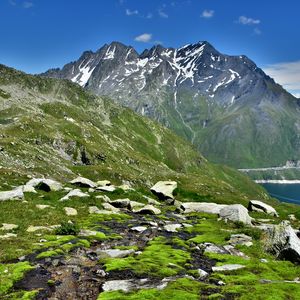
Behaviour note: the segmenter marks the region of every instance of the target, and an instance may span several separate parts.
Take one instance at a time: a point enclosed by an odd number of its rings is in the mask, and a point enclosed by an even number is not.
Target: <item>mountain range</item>
[[[118,42],[105,45],[95,52],[85,51],[78,60],[67,64],[61,69],[52,69],[40,75],[49,77],[69,79],[95,94],[110,97],[120,104],[130,108],[142,115],[158,121],[179,135],[192,142],[196,148],[210,160],[239,168],[265,167],[283,165],[289,160],[298,160],[300,152],[299,137],[300,133],[299,100],[290,94],[262,71],[255,63],[245,56],[232,56],[222,54],[207,42],[186,45],[178,49],[168,48],[158,45],[139,54],[133,47],[124,45]]]

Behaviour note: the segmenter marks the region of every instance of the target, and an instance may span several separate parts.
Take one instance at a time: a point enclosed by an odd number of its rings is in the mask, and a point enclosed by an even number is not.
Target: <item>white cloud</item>
[[[150,19],[154,16],[153,15],[152,13],[148,13],[145,17],[146,19]]]
[[[258,19],[249,18],[245,16],[240,16],[238,20],[238,24],[239,23],[243,25],[257,25],[261,23],[262,22]]]
[[[13,0],[9,0],[9,4],[13,6],[16,6],[18,4]]]
[[[258,28],[254,28],[254,34],[257,35],[261,35],[262,33],[262,31]]]
[[[298,61],[290,62],[286,62],[268,65],[264,68],[263,69],[266,74],[275,79],[275,81],[282,85],[282,86],[290,92],[297,97],[299,97],[300,95],[300,60]]]
[[[126,9],[126,11],[125,11],[127,16],[138,15],[139,14],[138,10],[134,10]]]
[[[23,4],[23,8],[27,9],[33,7],[34,6],[33,2],[29,1],[24,1]]]
[[[158,12],[159,16],[163,18],[168,18],[169,17],[167,13],[166,13],[161,9],[159,9]]]
[[[143,33],[145,34],[142,34],[136,37],[135,38],[134,40],[139,42],[143,42],[146,43],[150,42],[152,38],[152,34],[147,33]]]
[[[203,11],[201,15],[201,17],[205,18],[209,19],[207,18],[212,18],[214,15],[214,10],[207,10],[207,9]]]

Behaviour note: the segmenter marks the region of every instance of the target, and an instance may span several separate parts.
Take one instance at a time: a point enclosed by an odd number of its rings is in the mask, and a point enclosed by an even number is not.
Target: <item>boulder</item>
[[[261,201],[255,200],[250,200],[248,207],[249,212],[250,211],[254,211],[263,212],[270,215],[278,217],[278,214],[275,209],[271,206]]]
[[[102,205],[105,210],[107,210],[117,213],[121,212],[120,211],[120,209],[116,207],[115,207],[112,205],[108,203],[103,203]]]
[[[76,178],[69,182],[72,184],[75,185],[82,187],[92,188],[96,188],[97,186],[97,184],[89,179],[88,179],[80,176]]]
[[[37,193],[34,187],[33,186],[25,185],[23,187],[23,192],[26,193]]]
[[[130,204],[130,200],[127,198],[123,199],[110,200],[109,203],[110,204],[115,207],[120,208],[128,208]]]
[[[173,181],[159,181],[151,188],[151,192],[154,194],[160,199],[166,200],[167,199],[174,199],[173,192],[177,187],[177,182]]]
[[[24,197],[23,189],[22,187],[18,187],[10,191],[4,191],[0,192],[0,201],[15,200],[22,200]]]
[[[37,208],[41,210],[43,210],[47,208],[54,208],[49,205],[47,205],[37,204],[36,207]]]
[[[146,231],[147,229],[147,227],[145,226],[137,226],[133,227],[129,230],[134,231],[135,231],[140,233]]]
[[[110,186],[98,186],[96,189],[96,190],[104,192],[114,192],[116,189],[116,187],[112,185],[108,185]]]
[[[156,215],[161,214],[161,211],[157,208],[152,205],[145,205],[144,207],[134,210],[133,212],[141,214],[147,214]]]
[[[90,195],[81,191],[80,189],[75,189],[73,190],[72,190],[66,195],[60,199],[60,201],[64,201],[69,200],[70,197],[78,197],[82,198],[85,197],[90,197]]]
[[[108,180],[100,180],[102,181],[97,181],[96,184],[98,187],[101,186],[110,186],[111,184],[112,183]]]
[[[117,214],[117,212],[115,212],[108,210],[100,210],[98,207],[94,206],[90,206],[89,209],[89,214]]]
[[[265,231],[266,235],[265,246],[266,250],[270,252],[280,259],[288,260],[295,263],[300,263],[300,241],[295,231],[289,224],[287,221],[283,221],[278,225],[274,225]]]
[[[209,273],[204,270],[200,269],[198,269],[199,277],[200,280],[202,280],[209,276]]]
[[[73,208],[69,207],[64,207],[64,210],[67,216],[74,216],[78,214],[77,210]]]
[[[251,225],[252,218],[249,216],[248,211],[243,205],[239,204],[235,204],[233,205],[229,205],[225,207],[220,210],[219,215],[222,219],[226,219],[235,222],[241,222],[247,225]]]
[[[17,237],[17,234],[11,233],[7,233],[4,235],[0,235],[0,240],[3,239],[8,239]]]
[[[34,226],[30,225],[27,229],[26,231],[32,233],[30,232],[43,231],[51,231],[55,229],[60,227],[60,225],[44,226]]]
[[[217,266],[213,266],[212,269],[213,272],[219,272],[232,271],[244,268],[246,267],[244,265],[236,264],[225,264],[227,265]]]
[[[62,184],[57,181],[51,179],[39,178],[34,178],[27,182],[23,189],[28,191],[33,188],[39,189],[47,192],[52,191],[58,191],[63,189],[63,188]]]
[[[134,208],[139,208],[144,206],[145,204],[135,201],[130,201],[129,205],[129,209],[132,210],[136,209]]]
[[[185,213],[200,212],[204,213],[219,214],[221,209],[222,209],[228,206],[214,203],[196,202],[185,202],[187,203],[182,203],[180,207],[183,211]]]

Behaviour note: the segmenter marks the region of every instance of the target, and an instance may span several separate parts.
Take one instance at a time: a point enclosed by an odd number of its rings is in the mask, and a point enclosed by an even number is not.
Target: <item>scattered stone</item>
[[[32,226],[32,225],[28,227],[26,231],[29,232],[33,232],[45,230],[43,231],[51,231],[59,227],[60,227],[60,225],[56,225],[48,226],[49,227],[45,226]]]
[[[226,284],[226,283],[220,280],[217,282],[218,287],[219,286],[225,286]]]
[[[201,269],[198,269],[199,277],[200,280],[202,280],[209,276],[209,273]]]
[[[182,227],[183,226],[186,228],[194,227],[190,224],[186,223],[182,223]]]
[[[99,257],[100,258],[104,258],[108,257],[113,258],[123,258],[128,256],[136,252],[132,249],[125,250],[115,249],[108,249],[106,250],[97,250],[95,251]]]
[[[248,207],[249,212],[250,211],[254,211],[263,212],[270,215],[277,217],[278,217],[278,214],[275,209],[271,206],[261,201],[255,200],[250,200]]]
[[[90,195],[81,191],[80,189],[74,189],[72,190],[66,195],[60,199],[60,201],[64,201],[69,200],[70,197],[79,197],[81,198],[86,197],[90,197]]]
[[[268,260],[263,258],[259,260],[261,261],[260,262],[264,263],[268,263]]]
[[[111,185],[111,182],[108,180],[100,180],[102,181],[97,181],[96,184],[98,187],[109,186]]]
[[[143,197],[147,200],[148,204],[155,205],[161,206],[160,205],[162,204],[156,200],[144,195]]]
[[[89,187],[88,192],[91,193],[95,192],[95,189],[94,188],[90,188]]]
[[[100,231],[96,231],[81,229],[79,233],[79,236],[85,237],[96,236],[99,232]]]
[[[10,191],[4,191],[0,192],[0,201],[15,200],[22,200],[24,198],[23,187],[21,186],[22,187],[18,187]]]
[[[204,253],[212,253],[221,254],[225,254],[242,257],[244,258],[248,258],[244,253],[230,245],[221,246],[213,244],[214,243],[204,243],[199,245],[203,250],[204,248]]]
[[[241,269],[246,267],[244,265],[236,264],[225,264],[227,265],[217,266],[213,266],[212,269],[213,272],[217,272],[230,271]]]
[[[222,209],[227,207],[227,205],[223,205],[214,203],[196,202],[185,202],[187,203],[182,203],[182,205],[180,207],[183,211],[185,213],[199,212],[206,213],[215,214],[219,214],[221,210]]]
[[[116,213],[111,211],[105,210],[101,210],[97,207],[95,206],[90,206],[89,209],[89,214],[116,214]]]
[[[161,211],[157,208],[156,208],[152,205],[145,205],[145,206],[139,209],[134,210],[135,213],[144,214],[156,215],[161,214]]]
[[[69,207],[64,207],[64,210],[67,216],[74,216],[78,214],[77,210],[73,208]]]
[[[97,184],[89,179],[88,179],[80,176],[76,178],[69,182],[72,184],[75,185],[82,187],[92,188],[96,188],[97,186]]]
[[[102,205],[105,210],[107,210],[117,213],[121,212],[120,211],[120,209],[116,207],[115,207],[112,205],[108,203],[103,203]]]
[[[114,192],[116,189],[116,187],[112,185],[108,186],[100,186],[96,188],[96,190],[106,192]]]
[[[182,225],[180,224],[168,224],[164,226],[164,229],[168,232],[175,232],[175,233],[178,231],[176,230],[182,228]]]
[[[4,223],[3,223],[1,228],[0,226],[0,230],[7,231],[13,230],[18,228],[19,226],[15,224],[10,224]]]
[[[219,215],[222,219],[226,219],[235,222],[241,222],[248,225],[252,225],[251,220],[252,222],[252,218],[249,216],[248,211],[243,205],[239,204],[235,204],[233,205],[229,205],[226,207],[221,209]]]
[[[8,239],[17,237],[17,234],[11,233],[7,233],[4,235],[0,235],[0,240],[3,239]]]
[[[110,204],[115,207],[120,208],[128,208],[130,204],[130,200],[127,198],[124,199],[110,200],[109,203]]]
[[[253,245],[252,239],[253,238],[244,234],[233,234],[232,236],[231,234],[230,241],[229,239],[228,243],[234,246],[239,245],[243,245],[249,247]]]
[[[173,181],[159,181],[151,188],[151,192],[154,194],[160,199],[166,200],[167,199],[174,199],[173,192],[177,187],[177,182]]]
[[[147,231],[147,227],[143,226],[135,226],[137,227],[133,227],[132,226],[131,231],[135,231],[140,233],[145,231],[146,229]]]
[[[110,198],[106,195],[98,195],[94,198],[98,199],[102,199],[104,202],[110,202]]]
[[[34,178],[27,182],[24,188],[22,189],[30,189],[30,187],[31,187],[48,192],[51,191],[58,191],[63,189],[63,188],[62,184],[57,181],[51,179],[39,178]]]
[[[288,260],[295,263],[300,263],[300,241],[294,230],[287,221],[283,221],[278,225],[274,225],[266,231],[266,239],[265,243],[266,249],[280,259]]]
[[[145,206],[145,204],[135,201],[130,201],[129,205],[129,209],[132,210],[136,209],[134,208],[139,208]]]
[[[289,214],[291,215],[288,215],[289,220],[292,221],[297,221],[297,219],[294,214]]]
[[[43,210],[47,208],[54,208],[49,205],[43,205],[39,204],[41,205],[37,204],[36,207],[37,208],[41,210]]]
[[[118,188],[123,190],[124,191],[130,191],[128,190],[134,191],[134,189],[128,185],[127,184],[123,184],[123,185],[118,186]]]

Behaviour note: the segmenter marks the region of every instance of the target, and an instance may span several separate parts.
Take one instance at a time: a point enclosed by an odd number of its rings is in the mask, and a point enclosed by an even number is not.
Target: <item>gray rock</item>
[[[294,214],[289,214],[291,215],[288,215],[289,220],[292,221],[297,221],[297,219]]]
[[[80,176],[76,178],[69,182],[74,185],[76,185],[82,187],[92,188],[96,188],[97,187],[96,183],[92,181],[89,179],[88,179]]]
[[[32,187],[38,189],[46,191],[59,191],[63,189],[63,188],[62,184],[57,181],[51,179],[39,178],[34,178],[27,182],[23,189],[28,190],[30,190]]]
[[[30,225],[27,229],[26,231],[32,233],[32,232],[41,231],[51,231],[61,226],[59,225],[43,226],[34,226]]]
[[[110,204],[115,207],[120,208],[128,208],[130,204],[130,200],[127,198],[123,199],[110,200],[109,203]]]
[[[212,269],[213,272],[219,272],[232,271],[244,268],[246,267],[244,265],[236,264],[225,264],[227,265],[217,266],[213,266]]]
[[[137,226],[133,227],[129,230],[134,231],[135,231],[140,233],[146,231],[147,229],[147,227],[143,226]]]
[[[96,189],[96,190],[104,192],[114,192],[116,189],[116,187],[112,185],[108,185],[110,186],[98,186]]]
[[[285,221],[284,221],[278,225],[275,225],[266,230],[266,235],[265,246],[267,250],[273,254],[278,258],[288,260],[295,263],[300,263],[300,241],[293,228]]]
[[[90,195],[81,191],[80,189],[74,189],[72,190],[66,195],[59,200],[61,201],[65,201],[70,199],[68,198],[74,197],[78,197],[82,198],[86,197],[90,197]]]
[[[100,258],[110,257],[111,258],[123,258],[128,256],[136,252],[132,249],[125,250],[115,249],[108,249],[106,250],[97,250],[95,251],[99,257]]]
[[[235,222],[241,222],[247,225],[251,225],[252,218],[249,216],[248,211],[243,205],[239,204],[236,204],[232,205],[228,205],[228,206],[221,209],[219,215],[222,219],[226,219]]]
[[[156,215],[161,214],[161,211],[157,208],[152,205],[145,205],[145,206],[139,209],[134,210],[135,213],[144,214]]]
[[[7,233],[4,235],[0,235],[0,240],[3,239],[5,239],[3,240],[13,238],[17,237],[17,234],[11,233]]]
[[[112,183],[108,180],[100,180],[102,181],[97,181],[96,184],[98,187],[101,186],[110,186],[111,184]]]
[[[166,230],[168,232],[177,232],[178,229],[182,228],[182,225],[180,224],[168,224],[164,226],[164,230]]]
[[[202,280],[208,277],[209,275],[209,273],[201,269],[198,269],[199,276],[200,277],[198,278]]]
[[[107,210],[100,210],[98,207],[94,206],[90,206],[89,209],[89,214],[117,214],[117,212],[115,212]]]
[[[145,204],[135,201],[130,201],[129,205],[129,209],[132,210],[137,209],[135,208],[139,208],[145,206]]]
[[[154,194],[160,199],[166,200],[167,199],[174,199],[173,192],[177,187],[177,182],[173,181],[159,181],[151,188],[151,192]]]
[[[22,187],[18,187],[13,190],[9,191],[4,191],[0,192],[0,201],[15,200],[22,200],[24,197],[23,189]]]
[[[162,204],[156,200],[153,199],[149,197],[144,195],[143,197],[147,200],[148,204],[160,206]]]
[[[43,210],[47,208],[54,208],[52,206],[48,205],[37,204],[36,207],[37,208],[41,210]]]
[[[278,217],[278,214],[275,209],[271,206],[261,201],[255,200],[250,200],[248,207],[249,212],[250,211],[254,211],[263,212],[270,215]]]
[[[244,234],[233,234],[232,236],[231,234],[230,241],[229,239],[228,243],[234,246],[239,245],[244,245],[248,247],[253,245],[252,239],[253,238]]]
[[[64,210],[67,216],[74,216],[78,214],[77,210],[73,208],[69,207],[64,207]]]
[[[228,206],[214,203],[196,202],[185,202],[187,203],[182,203],[181,207],[180,207],[183,211],[185,213],[200,212],[204,213],[219,214],[221,209],[222,209]]]
[[[113,211],[111,212],[119,213],[120,211],[120,209],[116,207],[115,207],[112,205],[108,203],[102,203],[103,208],[106,210]]]
[[[13,230],[18,228],[19,226],[15,224],[10,224],[4,223],[3,223],[1,228],[0,226],[0,230],[7,231]]]

